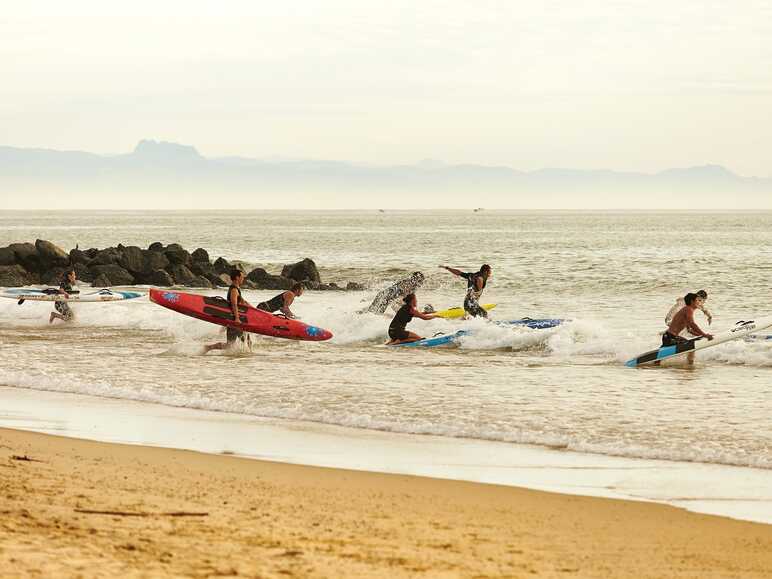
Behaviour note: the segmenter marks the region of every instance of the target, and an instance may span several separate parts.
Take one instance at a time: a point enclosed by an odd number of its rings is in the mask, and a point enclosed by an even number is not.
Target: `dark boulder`
[[[143,250],[136,246],[119,246],[121,253],[121,257],[118,262],[119,265],[128,271],[134,273],[143,272],[145,264]]]
[[[31,243],[14,243],[7,246],[12,250],[13,250],[16,257],[16,263],[21,265],[29,272],[39,272],[40,268],[40,259],[36,247]]]
[[[69,253],[70,264],[74,265],[79,263],[84,264],[88,263],[92,258],[94,256],[89,256],[87,252],[76,249],[72,249]]]
[[[65,272],[71,268],[54,267],[47,270],[41,274],[40,279],[42,284],[53,286],[58,286],[61,282],[64,276]],[[77,279],[77,272],[76,277]]]
[[[273,289],[286,290],[290,289],[294,282],[290,279],[282,276],[278,276],[270,274],[263,268],[256,268],[247,275],[247,280],[252,282],[256,285],[258,289]]]
[[[174,264],[168,270],[177,285],[191,286],[196,277],[184,264]]]
[[[164,253],[148,250],[143,250],[143,264],[142,271],[147,274],[160,269],[166,269],[171,264]]]
[[[217,275],[221,283],[221,287],[226,287],[230,285],[231,283],[231,279],[229,275],[224,273],[222,273]]]
[[[14,251],[9,247],[0,248],[0,266],[16,265],[16,256]]]
[[[284,265],[281,274],[284,277],[292,279],[296,281],[310,281],[321,282],[321,279],[318,270],[314,261],[308,258],[306,258],[301,261],[293,264]]]
[[[191,255],[193,263],[205,263],[209,264],[210,260],[208,252],[202,248],[197,248]]]
[[[340,287],[337,283],[333,282],[331,282],[328,287],[331,290],[341,290],[344,289]]]
[[[180,244],[176,243],[173,243],[166,246],[166,251],[187,251]]]
[[[109,287],[112,285],[109,278],[105,274],[101,274],[96,277],[92,283],[92,287]]]
[[[0,265],[0,287],[21,287],[35,282],[32,277],[21,265],[15,264],[13,265]]]
[[[148,250],[149,251],[158,252],[162,252],[165,250],[165,246],[160,242],[154,242],[149,245]]]
[[[54,267],[64,267],[69,265],[69,254],[59,247],[49,241],[37,239],[35,243],[42,269],[48,269]]]
[[[202,276],[196,276],[190,286],[190,287],[211,289],[213,286],[211,282],[206,277]]]
[[[192,263],[192,259],[190,253],[183,249],[169,249],[175,244],[171,244],[164,253],[164,254],[172,265],[179,265],[190,266]]]
[[[133,285],[135,280],[131,273],[118,265],[114,264],[105,264],[99,265],[89,266],[89,270],[95,278],[93,285],[96,287],[119,286]],[[98,285],[97,282],[103,282],[105,278],[109,282],[105,285]]]
[[[110,247],[98,251],[88,264],[90,269],[94,267],[94,266],[117,265],[122,256],[121,251],[115,247]]]
[[[85,282],[90,283],[94,281],[95,277],[84,263],[76,263],[72,266],[76,273],[76,279]]]
[[[215,268],[216,273],[221,274],[229,274],[233,267],[228,260],[220,256],[213,264]]]
[[[194,274],[207,277],[218,274],[215,267],[207,261],[205,262],[196,262],[194,261],[189,268]]]
[[[225,287],[230,285],[230,278],[225,274],[216,274],[206,275],[205,273],[204,277],[208,279],[213,287]],[[228,278],[226,282],[222,278],[222,277]]]
[[[175,285],[174,280],[169,273],[162,269],[156,269],[143,278],[146,284],[161,287],[169,287]]]
[[[348,282],[346,286],[346,290],[349,291],[363,291],[365,290],[365,286],[363,284],[355,282]]]

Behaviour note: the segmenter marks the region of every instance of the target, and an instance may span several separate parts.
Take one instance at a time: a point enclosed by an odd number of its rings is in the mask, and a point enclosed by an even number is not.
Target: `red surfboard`
[[[311,341],[323,341],[332,338],[333,334],[327,330],[251,307],[239,306],[240,320],[237,322],[233,320],[233,313],[225,298],[165,290],[151,289],[149,295],[150,300],[173,311],[219,325],[232,327],[247,332],[287,339]]]

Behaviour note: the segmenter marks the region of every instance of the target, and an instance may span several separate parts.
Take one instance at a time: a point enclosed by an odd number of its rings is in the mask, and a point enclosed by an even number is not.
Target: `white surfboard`
[[[143,294],[137,292],[123,291],[118,291],[105,288],[97,291],[93,291],[82,293],[74,291],[66,296],[60,294],[56,288],[37,289],[31,288],[12,288],[0,290],[0,297],[17,300],[21,303],[24,301],[53,301],[76,302],[95,302],[118,301],[137,298],[142,296]]]
[[[644,353],[637,357],[627,361],[625,365],[629,367],[636,367],[686,354],[690,352],[712,347],[735,339],[744,338],[766,328],[772,327],[772,316],[766,316],[755,320],[739,321],[731,328],[722,332],[714,334],[714,338],[710,340],[702,337],[693,339],[671,346],[666,346]]]

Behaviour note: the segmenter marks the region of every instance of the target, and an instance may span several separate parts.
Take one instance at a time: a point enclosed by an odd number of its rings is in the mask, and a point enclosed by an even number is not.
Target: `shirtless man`
[[[679,297],[666,315],[665,320],[665,324],[669,326],[675,314],[685,306],[685,302],[683,297]],[[707,319],[709,325],[712,325],[712,315],[705,305],[708,298],[708,293],[704,290],[700,290],[695,294],[700,298],[702,298],[702,305],[697,308],[703,312]]]
[[[228,290],[227,298],[234,320],[239,320],[239,306],[245,305],[250,307],[250,304],[243,299],[241,291],[241,286],[244,280],[244,272],[235,268],[230,274],[232,282]],[[226,342],[210,344],[204,347],[204,355],[212,350],[223,350],[232,347],[239,338],[240,340],[245,333],[235,327],[226,326]]]
[[[709,340],[713,340],[713,335],[705,332],[698,326],[694,320],[694,313],[696,309],[701,309],[704,303],[704,299],[698,295],[693,293],[688,293],[684,298],[685,305],[673,316],[667,331],[662,335],[662,347],[677,345],[677,344],[689,341],[680,334],[685,330],[695,337],[704,337]],[[693,351],[688,354],[688,363],[693,365],[694,359],[694,353]]]

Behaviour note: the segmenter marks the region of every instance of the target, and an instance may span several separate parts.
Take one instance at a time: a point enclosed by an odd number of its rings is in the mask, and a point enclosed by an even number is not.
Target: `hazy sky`
[[[176,1],[88,2],[6,2],[0,16],[0,144],[87,150],[104,153],[127,152],[143,137],[193,144],[205,155],[277,156],[336,159],[385,164],[432,158],[449,161],[509,165],[522,170],[554,166],[653,171],[666,167],[718,163],[745,175],[772,176],[772,2],[688,0],[604,1],[431,1],[295,0],[288,2],[210,2]]]

